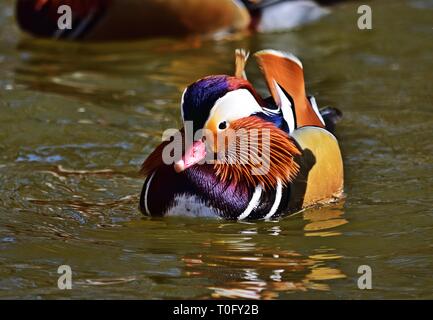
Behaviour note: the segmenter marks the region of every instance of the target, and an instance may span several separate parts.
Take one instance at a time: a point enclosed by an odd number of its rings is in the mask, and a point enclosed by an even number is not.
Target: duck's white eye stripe
[[[277,92],[280,98],[281,104],[281,108],[283,115],[283,117],[287,124],[289,128],[289,132],[292,133],[295,129],[296,127],[295,116],[292,104],[286,95],[278,84],[274,81]]]
[[[205,125],[206,128],[210,119],[212,119],[218,123],[224,121],[231,122],[251,115],[257,113],[262,112],[262,108],[254,97],[249,90],[245,89],[236,89],[238,90],[231,91],[227,93],[222,97],[217,100],[214,105],[210,112],[209,118]]]
[[[278,177],[277,184],[275,200],[271,209],[268,214],[263,218],[266,220],[272,218],[272,216],[274,216],[278,209],[281,202],[282,196],[282,183],[280,179]]]
[[[246,209],[238,218],[238,220],[242,220],[247,218],[252,212],[253,210],[257,208],[260,202],[260,200],[262,192],[263,189],[262,189],[261,185],[257,185],[255,189],[254,193]]]
[[[146,188],[145,191],[144,202],[146,214],[150,216],[151,214],[148,205],[148,194],[152,180],[156,172],[157,171],[154,171],[149,178],[147,182]]]
[[[323,118],[319,111],[317,103],[314,97],[315,96],[311,96],[309,99],[313,109],[321,122],[325,127],[325,123]]]

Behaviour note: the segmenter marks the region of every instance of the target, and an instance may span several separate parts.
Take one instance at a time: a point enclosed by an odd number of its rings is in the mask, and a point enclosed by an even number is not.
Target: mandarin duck
[[[328,107],[319,111],[315,98],[306,94],[302,62],[292,54],[271,50],[258,51],[255,55],[272,96],[264,99],[246,78],[244,69],[248,56],[243,50],[236,50],[236,71],[234,76],[224,75],[209,76],[195,82],[186,88],[181,99],[181,112],[184,128],[163,141],[147,158],[142,165],[141,172],[146,177],[140,197],[140,209],[147,216],[173,216],[177,215],[215,217],[232,220],[272,219],[319,204],[334,201],[343,195],[343,162],[338,142],[333,132],[342,113],[337,109]],[[187,137],[192,137],[189,143]]]
[[[17,0],[16,7],[16,15],[18,23],[21,29],[35,36],[57,38],[73,40],[122,40],[166,36],[215,36],[246,31],[261,32],[268,32],[289,29],[305,23],[313,21],[328,13],[328,9],[320,6],[338,1],[336,0],[211,0]],[[58,28],[58,21],[65,11],[59,11],[60,5],[67,5],[71,8],[72,28],[63,30]]]

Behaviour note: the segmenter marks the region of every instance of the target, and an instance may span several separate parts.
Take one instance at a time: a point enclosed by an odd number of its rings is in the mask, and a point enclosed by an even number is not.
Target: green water
[[[433,196],[433,74],[433,2],[426,0],[368,1],[373,10],[373,31],[357,30],[357,2],[344,4],[320,22],[290,32],[203,43],[197,49],[180,40],[158,40],[116,44],[78,44],[34,40],[20,34],[13,22],[12,0],[0,3],[0,298],[140,298],[219,298],[290,299],[433,298]],[[163,129],[180,126],[179,101],[183,88],[192,81],[209,74],[232,73],[233,50],[239,47],[255,50],[271,48],[294,51],[304,62],[309,93],[314,94],[321,106],[338,106],[344,113],[344,120],[337,130],[345,160],[345,200],[333,206],[312,210],[275,222],[239,223],[194,219],[146,219],[137,209],[143,179],[137,173],[140,164],[159,141]],[[57,288],[57,267],[64,264],[70,265],[73,272],[73,290],[63,292]],[[371,266],[373,274],[373,290],[359,290],[357,284],[359,265]],[[266,90],[255,63],[248,65],[249,77],[262,92]]]

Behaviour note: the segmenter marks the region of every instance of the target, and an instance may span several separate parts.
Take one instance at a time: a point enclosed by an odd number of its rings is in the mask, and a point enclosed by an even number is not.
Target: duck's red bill
[[[189,168],[203,160],[206,156],[206,146],[204,142],[200,141],[195,141],[186,151],[184,155],[181,160],[175,162],[174,167],[175,171],[179,173]]]

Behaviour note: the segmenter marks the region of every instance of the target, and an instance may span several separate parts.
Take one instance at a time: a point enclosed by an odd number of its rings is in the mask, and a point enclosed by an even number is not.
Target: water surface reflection
[[[210,297],[215,298],[273,299],[279,298],[280,294],[295,291],[306,291],[310,290],[329,291],[331,286],[327,281],[346,278],[346,276],[338,267],[338,260],[342,258],[335,248],[321,246],[301,253],[295,249],[291,250],[272,245],[264,246],[255,242],[254,236],[264,233],[275,238],[275,242],[279,241],[278,237],[284,237],[283,241],[290,241],[287,234],[284,224],[276,222],[272,223],[254,224],[244,223],[237,236],[227,236],[220,240],[215,240],[201,243],[206,253],[186,256],[181,259],[185,265],[185,274],[190,277],[206,277],[218,279],[217,284],[208,287],[211,291]],[[341,235],[338,227],[349,222],[343,218],[344,213],[343,208],[344,202],[332,207],[325,207],[318,210],[309,210],[303,213],[303,218],[306,222],[304,229],[304,236],[309,237],[313,236],[324,237],[337,236]]]

